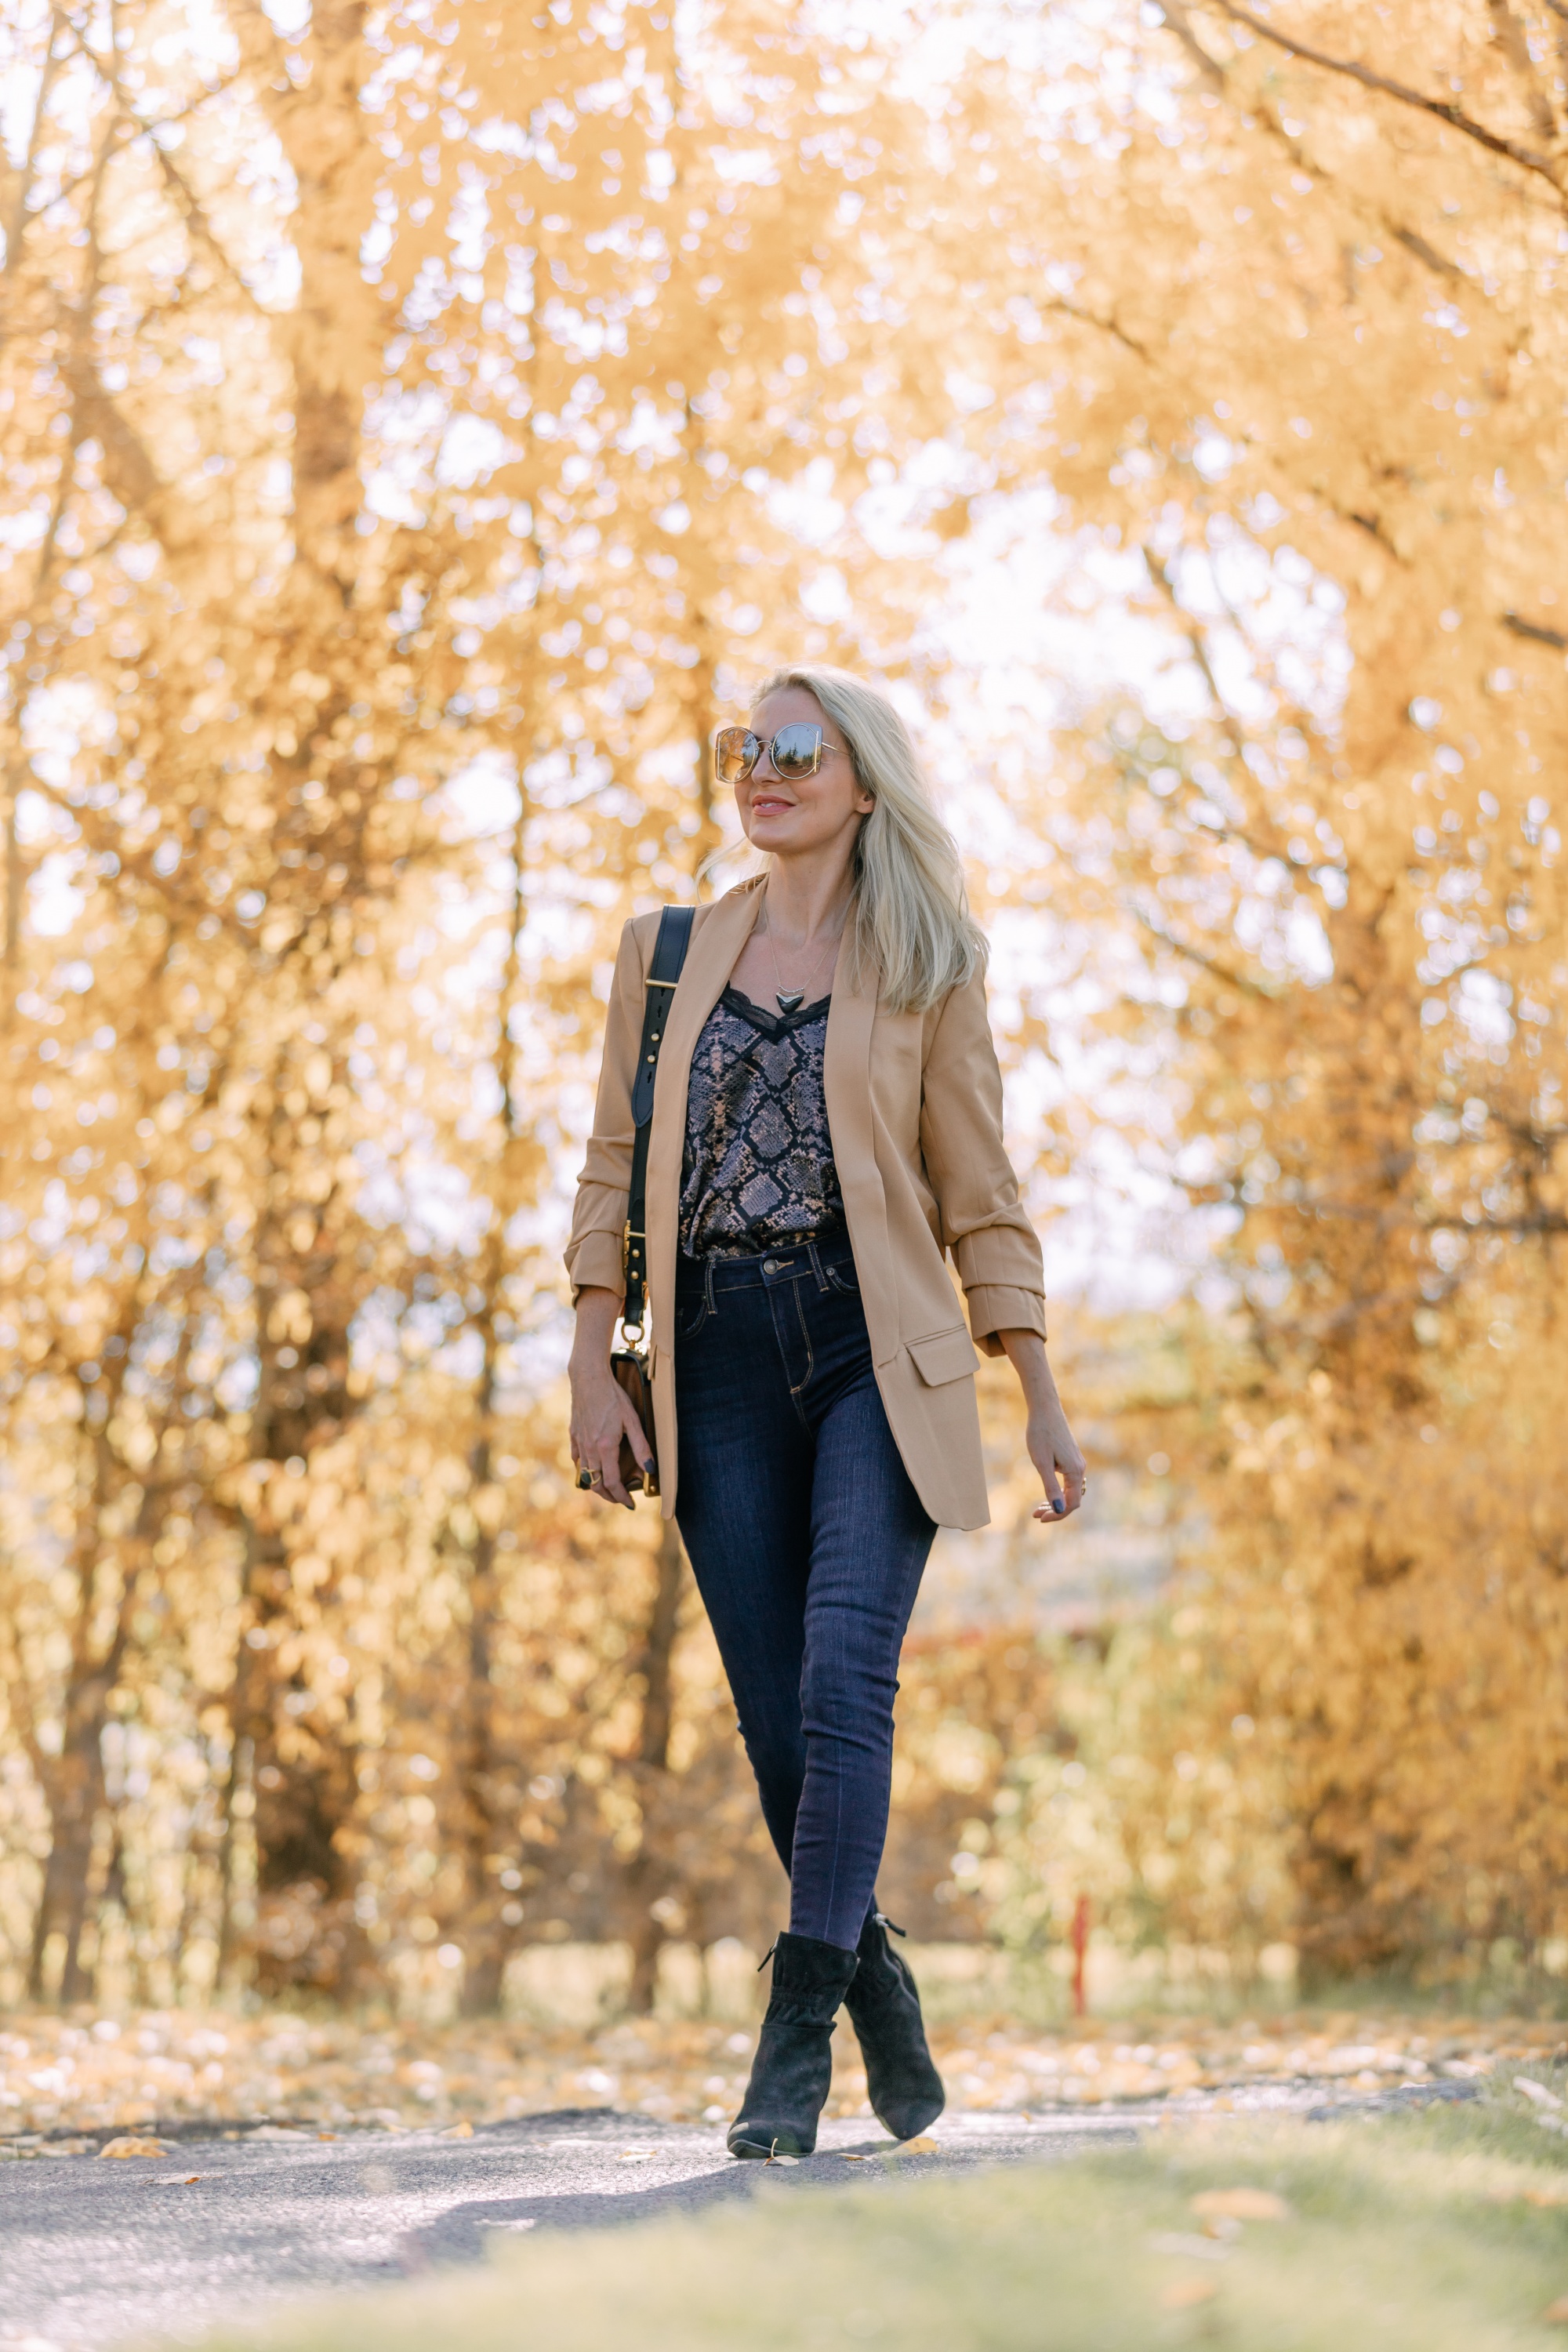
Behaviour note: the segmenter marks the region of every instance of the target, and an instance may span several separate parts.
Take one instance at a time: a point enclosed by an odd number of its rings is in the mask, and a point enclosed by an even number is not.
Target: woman
[[[811,2154],[830,2081],[832,2021],[843,2001],[858,2032],[874,2111],[897,2137],[919,2133],[944,2105],[910,1974],[889,1946],[874,1893],[887,1823],[898,1654],[937,1525],[973,1529],[988,1521],[971,1344],[1011,1359],[1027,1401],[1027,1449],[1043,1482],[1042,1522],[1079,1507],[1085,1472],[1046,1361],[1041,1255],[1001,1140],[1002,1088],[984,999],[984,940],[968,914],[956,848],[934,812],[906,727],[884,696],[834,668],[789,668],[770,680],[746,729],[721,730],[716,762],[766,873],[696,911],[689,952],[664,1023],[647,1153],[647,1229],[656,1431],[664,1514],[676,1516],[725,1665],[770,1832],[791,1881],[790,1929],[774,1945],[770,1999],[748,2089],[728,2144],[738,2157]],[[647,1442],[608,1363],[622,1298],[637,1066],[657,913],[626,925],[612,992],[597,1108],[567,1256],[576,1305],[570,1435],[580,1484],[629,1508],[619,1470],[623,1437],[645,1464]],[[966,1333],[944,1257],[950,1251],[966,1296]]]

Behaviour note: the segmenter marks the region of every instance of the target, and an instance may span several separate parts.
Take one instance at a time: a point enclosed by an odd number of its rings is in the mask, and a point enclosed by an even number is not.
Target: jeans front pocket
[[[860,1292],[857,1273],[852,1259],[846,1259],[841,1262],[824,1265],[823,1271],[829,1288],[842,1296],[859,1299]]]
[[[677,1295],[675,1331],[678,1341],[687,1340],[697,1335],[709,1317],[710,1307],[705,1288]]]

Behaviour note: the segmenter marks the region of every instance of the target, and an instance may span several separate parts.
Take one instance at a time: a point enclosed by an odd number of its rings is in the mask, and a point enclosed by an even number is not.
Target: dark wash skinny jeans
[[[854,1948],[872,1905],[888,1821],[898,1655],[935,1530],[904,1468],[879,1399],[849,1244],[844,1237],[752,1257],[679,1261],[675,1362],[679,1438],[677,1517],[725,1666],[769,1832],[792,1882],[791,1931]]]

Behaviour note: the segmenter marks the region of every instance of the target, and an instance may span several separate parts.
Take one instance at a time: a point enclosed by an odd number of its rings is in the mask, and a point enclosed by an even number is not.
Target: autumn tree
[[[320,5],[296,34],[241,0],[198,30],[178,7],[11,24],[16,54],[40,68],[33,127],[8,211],[9,463],[22,513],[12,578],[8,832],[14,1434],[44,1473],[15,1498],[5,1615],[14,1709],[50,1816],[32,1982],[87,1989],[94,1906],[125,1881],[105,1744],[173,1679],[211,1787],[187,1859],[186,1928],[220,1966],[343,1988],[385,1958],[383,1839],[405,1834],[370,1750],[425,1759],[458,1838],[463,1885],[418,1915],[467,1919],[474,2002],[489,2003],[522,1916],[531,1710],[497,1688],[517,1650],[526,1354],[554,1252],[538,1219],[569,1146],[548,1089],[572,1087],[597,1027],[590,981],[639,893],[689,893],[718,834],[701,748],[765,618],[773,654],[855,642],[827,572],[852,560],[869,611],[910,590],[834,500],[823,528],[801,529],[798,494],[824,460],[846,496],[952,420],[920,326],[863,299],[879,247],[845,233],[858,208],[890,234],[931,155],[914,127],[884,188],[868,188],[893,121],[872,58],[809,26],[721,16],[679,38],[656,9],[595,20]],[[623,1669],[633,1713],[598,1689],[574,1736],[591,1752],[603,1732],[649,1805],[670,1780],[679,1552],[665,1544]],[[638,1998],[648,1998],[667,1880],[632,1801],[617,1832],[636,1895]],[[406,1444],[416,1469],[388,1483],[377,1450]],[[456,1696],[457,1743],[417,1727]]]
[[[1047,1208],[1132,1165],[1187,1253],[1185,1299],[1100,1426],[1131,1460],[1159,1444],[1197,1527],[1179,1634],[1110,1650],[1100,1710],[1138,1767],[1084,1798],[1148,1932],[1296,1933],[1333,1964],[1555,1929],[1559,1498],[1550,1473],[1562,1199],[1561,612],[1545,544],[1561,494],[1562,26],[1550,5],[1058,7],[1022,18],[932,4],[887,38],[805,12],[321,4],[298,24],[242,0],[202,16],[163,5],[0,15],[11,64],[37,93],[5,190],[4,1217],[0,1644],[37,1894],[24,1931],[33,1988],[85,1997],[112,1945],[162,1999],[231,1976],[339,1990],[460,1980],[468,2007],[492,2007],[520,1947],[568,1932],[624,1938],[645,2005],[666,1937],[761,1929],[776,1892],[710,1644],[652,1515],[610,1526],[561,1484],[559,1232],[589,1101],[609,959],[626,914],[722,883],[706,740],[779,657],[847,658],[923,700],[984,916],[1032,1198]],[[968,1799],[910,1712],[911,1803],[940,1845],[1005,1796],[1024,1870],[1073,1753],[1027,1628],[939,1685],[938,1716],[1035,1713],[1041,1747],[984,1724]],[[715,1819],[747,1868],[728,1895],[707,1853]]]
[[[1192,1411],[1179,1442],[1207,1526],[1192,1564],[1206,1585],[1213,1669],[1170,1744],[1227,1755],[1283,1804],[1299,1908],[1285,1924],[1334,1965],[1556,1932],[1552,1771],[1521,1777],[1519,1727],[1554,1759],[1560,1512],[1538,1465],[1561,1390],[1553,1281],[1563,1227],[1561,847],[1549,780],[1563,751],[1563,644],[1549,548],[1563,466],[1555,284],[1563,212],[1562,27],[1548,9],[1165,6],[1162,29],[1128,33],[1126,98],[1100,89],[1105,161],[1037,151],[1052,478],[1073,512],[1124,549],[1121,591],[1170,651],[1096,714],[1079,701],[1063,769],[1081,789],[1052,836],[1077,872],[1075,915],[1142,940],[1144,975],[1107,1015],[1162,1071],[1143,1147],[1190,1203],[1207,1204],[1235,1304],[1209,1339],[1194,1332]]]

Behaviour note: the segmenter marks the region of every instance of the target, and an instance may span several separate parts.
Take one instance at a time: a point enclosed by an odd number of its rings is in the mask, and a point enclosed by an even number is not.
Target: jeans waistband
[[[773,1251],[733,1256],[678,1257],[678,1288],[705,1288],[709,1294],[749,1286],[772,1286],[808,1276],[826,1289],[826,1270],[853,1264],[848,1236],[843,1231]]]

